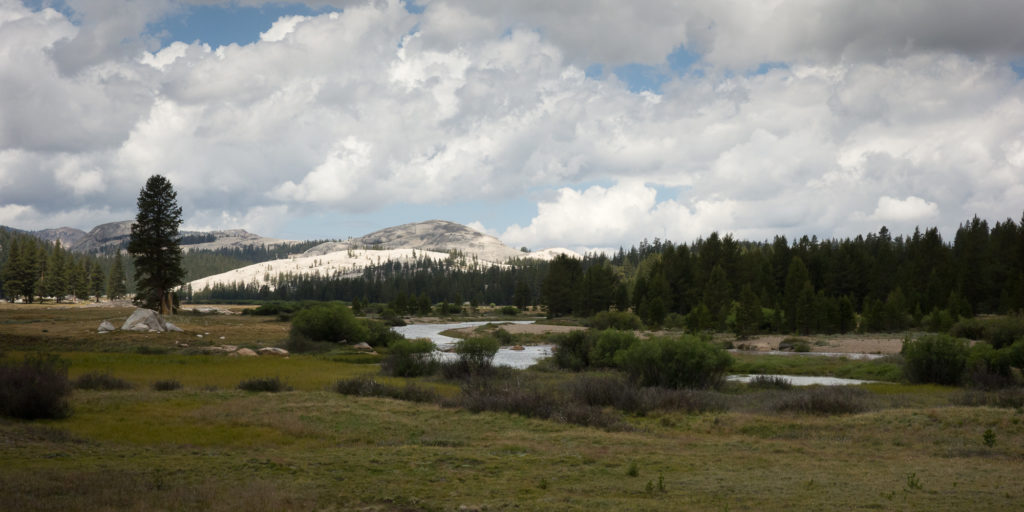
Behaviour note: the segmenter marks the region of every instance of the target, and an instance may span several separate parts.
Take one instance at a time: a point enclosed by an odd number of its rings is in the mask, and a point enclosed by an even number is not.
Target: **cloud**
[[[537,214],[515,213],[518,224],[483,227],[517,246],[618,247],[656,236],[685,242],[714,230],[757,239],[783,234],[849,235],[923,221],[951,228],[975,213],[990,218],[1018,217],[1024,194],[1024,116],[1024,87],[1006,59],[1021,54],[1020,10],[994,0],[983,9],[916,1],[895,4],[839,1],[831,3],[780,2],[771,10],[725,2],[562,2],[554,3],[433,1],[418,15],[394,1],[347,3],[343,12],[281,18],[254,43],[211,48],[200,41],[153,47],[142,31],[147,23],[181,7],[179,3],[123,4],[123,14],[101,1],[72,4],[83,11],[70,19],[55,10],[0,3],[0,205],[8,219],[35,225],[72,219],[82,227],[130,217],[138,191],[148,176],[158,172],[172,179],[191,226],[247,229],[268,235],[294,218],[401,211],[404,207],[530,197],[538,203]],[[701,52],[700,72],[671,78],[655,93],[636,94],[613,75],[596,79],[583,72],[588,64],[646,63],[658,66],[679,45]],[[783,64],[757,73],[737,72],[770,61]]]
[[[936,217],[939,212],[938,205],[915,196],[910,196],[902,200],[887,196],[883,196],[878,199],[877,207],[870,217],[872,220],[883,221],[920,221]]]

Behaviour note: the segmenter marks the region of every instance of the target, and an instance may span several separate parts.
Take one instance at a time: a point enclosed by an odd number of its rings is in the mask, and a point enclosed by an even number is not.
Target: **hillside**
[[[560,254],[567,254],[578,259],[579,255],[567,249],[548,249],[527,253],[509,247],[495,237],[474,230],[466,226],[448,221],[432,220],[387,228],[359,237],[340,242],[329,242],[318,245],[300,254],[283,259],[259,263],[189,282],[193,290],[199,290],[219,284],[254,283],[259,286],[266,284],[280,273],[331,275],[338,273],[345,277],[358,277],[367,266],[391,262],[409,263],[425,258],[436,261],[447,259],[453,251],[465,255],[467,265],[475,262],[485,266],[500,265],[514,258],[549,260]]]
[[[290,241],[263,237],[240,229],[231,229],[205,232],[199,231],[184,231],[180,233],[183,238],[182,248],[186,251],[197,250],[215,250],[229,248],[238,248],[250,245],[276,246]],[[72,252],[102,252],[127,243],[130,236],[132,221],[122,221],[103,224],[95,227],[69,247]]]

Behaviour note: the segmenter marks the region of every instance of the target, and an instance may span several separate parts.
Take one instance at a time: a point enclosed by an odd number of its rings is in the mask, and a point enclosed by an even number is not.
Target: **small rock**
[[[525,347],[521,345],[517,345],[510,347],[510,350],[517,351],[524,351],[525,349]]]
[[[100,323],[98,330],[99,333],[103,333],[113,331],[117,328],[110,322],[105,320]]]
[[[241,348],[232,353],[238,356],[247,357],[257,357],[258,355],[256,352],[248,348]]]
[[[357,350],[373,351],[373,349],[370,345],[365,342],[362,342],[355,344],[351,347]]]
[[[219,339],[222,340],[226,339],[225,336],[220,336]]]
[[[165,324],[167,331],[180,332],[184,332],[183,330],[170,322],[166,322]]]
[[[275,347],[264,347],[257,350],[260,355],[265,355],[280,356],[284,357],[289,355],[288,351],[284,349]]]
[[[203,334],[197,334],[196,337],[199,338],[203,338]]]

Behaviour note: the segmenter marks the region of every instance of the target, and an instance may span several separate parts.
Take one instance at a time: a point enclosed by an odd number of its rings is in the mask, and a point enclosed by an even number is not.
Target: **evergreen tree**
[[[579,309],[579,294],[582,281],[582,273],[580,260],[560,253],[550,264],[547,275],[544,279],[541,288],[542,300],[547,307],[549,317],[556,317],[570,314]]]
[[[727,275],[722,266],[715,264],[711,271],[706,285],[704,289],[703,303],[706,305],[711,314],[713,325],[720,330],[724,325],[731,306],[731,291]],[[726,240],[732,240],[728,236]]]
[[[69,270],[68,259],[58,239],[52,248],[48,257],[45,261],[43,272],[39,285],[39,293],[44,296],[53,296],[59,304],[70,291],[69,279]]]
[[[183,283],[185,275],[182,265],[182,251],[179,244],[179,227],[182,222],[182,208],[177,205],[176,194],[170,182],[162,176],[154,175],[148,179],[137,200],[138,213],[132,226],[128,250],[134,257],[135,262],[136,300],[144,303],[147,307],[158,308],[161,314],[171,313],[173,306],[172,289]]]
[[[114,255],[114,261],[112,265],[107,278],[106,293],[107,297],[111,300],[119,299],[127,294],[127,289],[126,276],[120,251]]]
[[[753,291],[749,284],[745,284],[741,291],[739,301],[739,307],[736,313],[735,328],[735,332],[737,339],[745,339],[751,335],[758,332],[763,321],[763,317],[759,298]]]
[[[89,277],[88,294],[94,296],[96,302],[100,302],[100,297],[103,295],[105,287],[105,281],[101,265],[97,262],[90,262],[88,275]]]
[[[800,257],[793,257],[790,262],[787,274],[786,274],[783,298],[783,312],[787,331],[794,332],[798,330],[797,326],[798,306],[801,301],[801,297],[804,293],[804,284],[811,285],[808,271],[804,263]],[[813,295],[813,287],[810,294]],[[805,302],[804,306],[808,306]]]

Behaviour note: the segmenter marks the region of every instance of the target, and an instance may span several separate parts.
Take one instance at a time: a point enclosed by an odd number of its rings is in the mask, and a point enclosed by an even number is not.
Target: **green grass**
[[[0,326],[0,340],[15,330],[47,328],[54,337],[37,333],[6,349],[6,358],[21,358],[23,351],[62,346],[72,379],[90,372],[106,373],[134,384],[134,389],[114,391],[75,390],[71,397],[72,416],[64,420],[23,421],[0,418],[0,508],[7,510],[243,510],[248,511],[317,510],[539,510],[1017,510],[1024,496],[1018,477],[1024,469],[1024,408],[953,406],[962,388],[899,383],[894,361],[852,361],[819,357],[737,354],[737,370],[754,373],[817,374],[890,381],[859,386],[870,406],[867,412],[829,416],[771,411],[762,404],[801,390],[758,391],[734,383],[720,393],[734,406],[725,411],[701,413],[659,409],[623,417],[634,429],[614,432],[504,413],[474,413],[435,404],[342,395],[326,389],[337,380],[370,374],[381,383],[403,387],[407,379],[381,378],[374,360],[354,354],[294,355],[288,358],[231,358],[221,355],[183,355],[173,348],[175,338],[166,334],[124,338],[121,351],[107,338],[85,336],[75,345],[72,334],[107,312],[55,310],[53,320]],[[283,324],[203,316],[231,342],[270,340]],[[244,379],[275,376],[295,389],[278,393],[252,393],[234,389]],[[553,371],[528,373],[541,389],[557,389],[576,374]],[[459,392],[459,384],[434,377],[411,381],[450,397]],[[154,392],[153,381],[179,380],[182,389]],[[169,347],[168,353],[138,354],[137,344]],[[992,447],[984,445],[987,430],[998,440]]]

